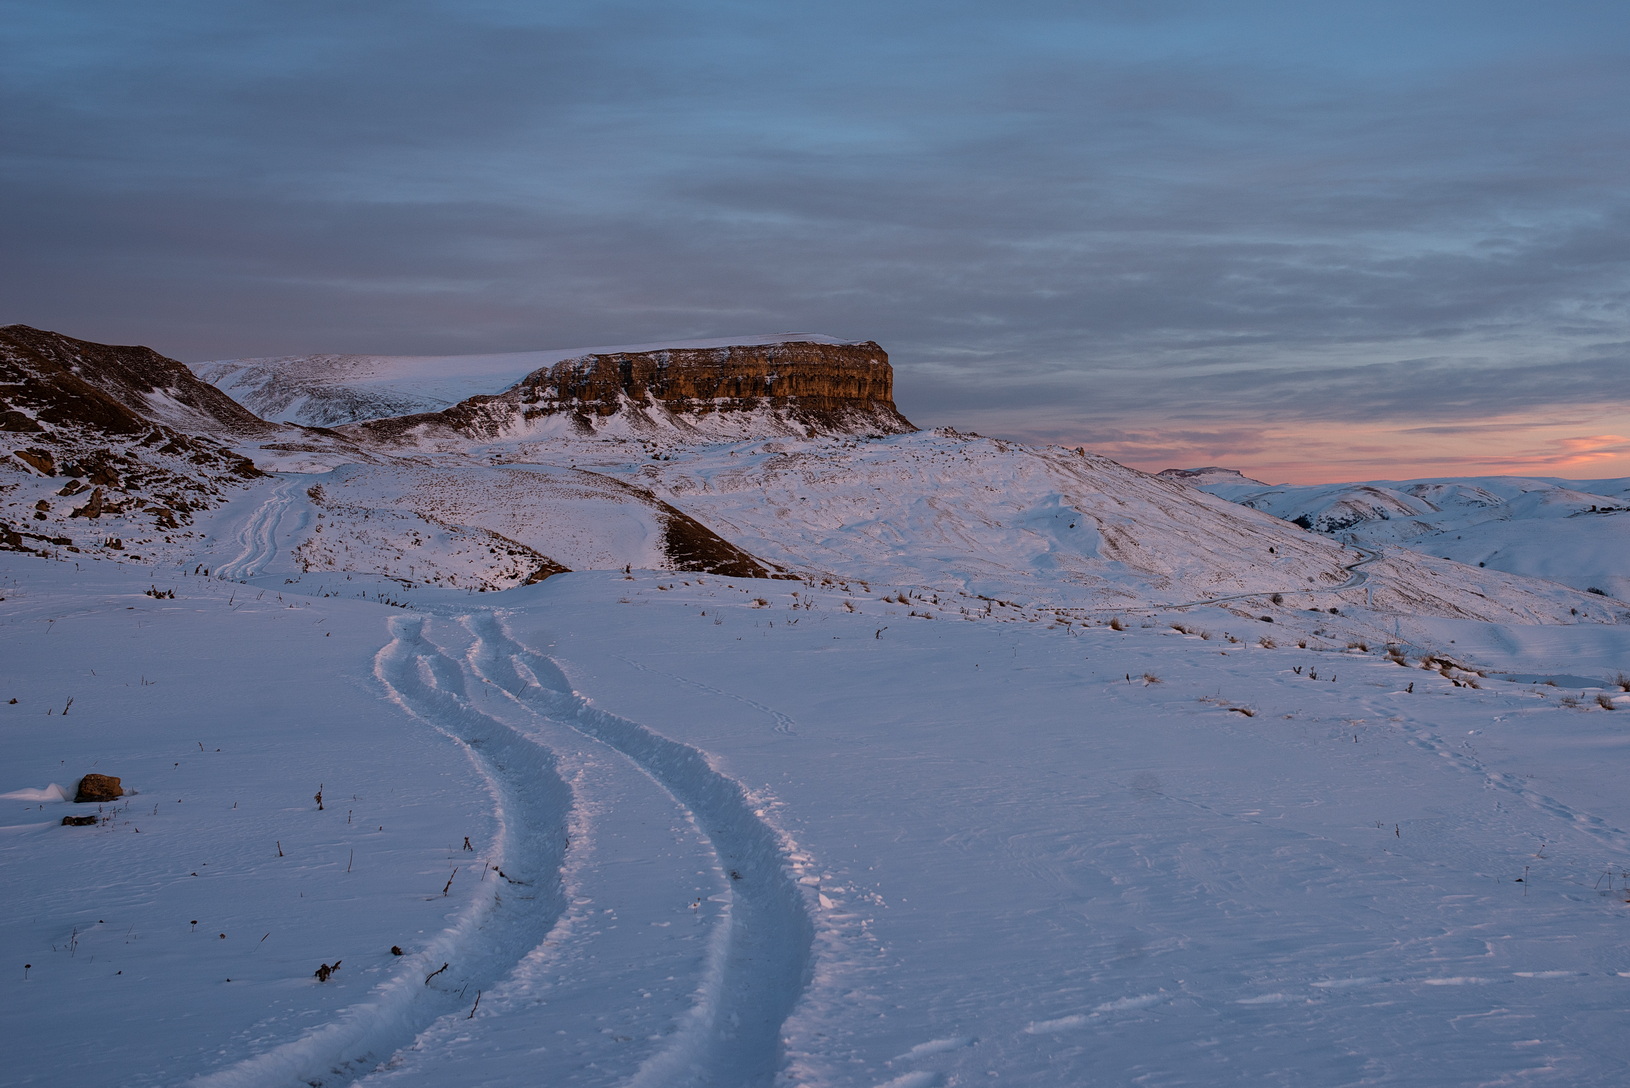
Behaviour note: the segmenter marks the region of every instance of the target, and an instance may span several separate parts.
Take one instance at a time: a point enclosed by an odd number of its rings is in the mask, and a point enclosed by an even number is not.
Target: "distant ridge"
[[[1192,486],[1247,485],[1258,487],[1269,487],[1267,483],[1246,476],[1236,470],[1215,466],[1189,469],[1165,469],[1155,473],[1158,477]]]

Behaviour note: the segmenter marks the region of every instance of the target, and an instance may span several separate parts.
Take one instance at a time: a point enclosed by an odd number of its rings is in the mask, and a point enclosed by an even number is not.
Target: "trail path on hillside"
[[[1346,547],[1361,554],[1361,559],[1340,568],[1349,573],[1348,579],[1340,585],[1327,587],[1286,587],[1276,590],[1270,589],[1177,603],[1136,606],[1114,609],[1125,612],[1148,612],[1204,606],[1245,599],[1267,597],[1275,593],[1300,593],[1337,592],[1363,586],[1368,582],[1368,573],[1364,568],[1381,559],[1382,552],[1349,543]]]
[[[294,509],[299,480],[290,478],[280,480],[268,489],[261,503],[237,529],[235,539],[238,550],[232,558],[214,567],[214,575],[220,579],[240,581],[260,573],[276,557],[279,531],[285,519]]]

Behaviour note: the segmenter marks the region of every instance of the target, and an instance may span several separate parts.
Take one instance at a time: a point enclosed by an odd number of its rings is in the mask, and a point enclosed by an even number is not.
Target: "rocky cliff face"
[[[57,426],[105,434],[144,435],[158,425],[185,432],[236,438],[266,436],[277,430],[208,383],[197,378],[186,366],[145,347],[96,344],[23,325],[0,326],[0,431],[46,432]]]
[[[401,439],[411,434],[450,430],[477,439],[509,438],[565,422],[581,434],[623,429],[635,433],[672,429],[698,437],[725,439],[826,433],[899,434],[917,429],[898,412],[892,400],[892,371],[885,352],[875,343],[796,342],[590,354],[540,368],[500,395],[474,397],[443,411],[368,422],[358,428],[374,438]]]
[[[35,551],[53,548],[121,553],[134,559],[185,531],[196,511],[213,507],[261,474],[247,458],[229,448],[233,444],[276,434],[277,430],[192,374],[185,366],[144,347],[101,345],[22,325],[0,326],[0,548]]]

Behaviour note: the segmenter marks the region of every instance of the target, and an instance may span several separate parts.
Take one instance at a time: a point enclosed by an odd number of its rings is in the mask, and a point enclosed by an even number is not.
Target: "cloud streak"
[[[1134,431],[1171,450],[1233,452],[1200,440],[1273,426],[1287,436],[1320,422],[1408,429],[1630,400],[1621,380],[1630,333],[1630,132],[1619,105],[1630,96],[1630,69],[1612,5],[1485,3],[1284,3],[858,4],[401,2],[345,4],[67,1],[5,8],[0,119],[0,318],[202,358],[318,351],[483,352],[800,327],[880,340],[891,351],[908,415],[1041,439]]]

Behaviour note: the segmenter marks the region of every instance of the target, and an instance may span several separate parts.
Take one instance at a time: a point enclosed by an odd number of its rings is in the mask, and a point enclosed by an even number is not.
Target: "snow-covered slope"
[[[1627,609],[1578,590],[1424,556],[1406,549],[1356,550],[1272,517],[1091,455],[937,430],[878,439],[814,438],[659,448],[608,437],[489,443],[434,459],[346,467],[288,482],[261,506],[282,520],[280,548],[255,545],[272,514],[229,513],[215,535],[231,539],[233,555],[264,550],[267,572],[333,571],[487,589],[516,586],[553,569],[665,569],[749,573],[789,572],[953,594],[975,609],[994,597],[1091,613],[1213,602],[1278,623],[1295,612],[1361,609],[1376,616],[1434,616],[1523,623],[1615,622]],[[206,565],[216,569],[233,557],[218,550]]]
[[[1204,609],[1114,627],[1050,622],[1050,613],[998,606],[985,615],[838,586],[637,573],[568,574],[494,596],[404,589],[395,607],[360,600],[356,582],[226,583],[176,572],[0,555],[5,736],[0,944],[12,968],[0,1004],[9,1031],[4,1083],[164,1085],[804,1085],[844,1088],[972,1083],[1322,1084],[1618,1086],[1630,1068],[1617,1047],[1630,955],[1621,872],[1630,869],[1630,813],[1622,787],[1624,693],[1502,683],[1460,670],[1408,668],[1322,639],[1306,647],[1221,637],[1238,618]],[[64,804],[50,789],[89,771],[119,775],[134,794],[106,806]],[[1588,624],[1547,630],[1620,639],[1629,628]],[[1462,623],[1439,631],[1445,641],[1500,627]]]
[[[943,430],[872,440],[787,440],[676,450],[623,471],[755,553],[795,570],[1094,609],[1234,598],[1233,608],[1258,611],[1361,606],[1385,612],[1531,622],[1569,622],[1581,614],[1608,621],[1618,614],[1607,603],[1573,590],[1391,549],[1381,554],[1345,548],[1326,538],[1096,456],[1058,447],[1031,446]],[[595,449],[578,446],[582,463],[595,463]],[[615,446],[602,446],[598,456],[609,459]],[[617,472],[616,464],[600,463],[600,471]]]
[[[270,556],[255,569],[350,572],[394,576],[407,582],[492,589],[538,581],[565,570],[640,568],[709,572],[745,577],[771,577],[777,572],[647,491],[607,476],[575,468],[543,465],[516,467],[469,464],[456,466],[403,465],[346,467],[301,481],[303,492],[286,483],[279,502],[298,506],[282,539],[297,541],[282,561]],[[233,538],[274,532],[253,516]]]
[[[1621,1024],[1630,971],[1630,805],[1622,788],[1630,691],[1630,608],[1596,594],[1377,542],[1357,545],[1086,453],[954,433],[779,432],[721,444],[708,429],[631,423],[626,403],[555,389],[606,426],[398,427],[243,435],[235,446],[277,473],[260,476],[217,439],[159,428],[142,398],[133,417],[175,448],[86,429],[0,433],[0,509],[37,527],[0,538],[0,960],[5,1085],[441,1088],[446,1085],[680,1088],[953,1088],[958,1085],[1532,1085],[1615,1088],[1630,1077]],[[1562,491],[1431,480],[1346,493],[1352,509],[1530,509],[1513,527],[1611,520]],[[166,526],[147,504],[155,465],[196,501]],[[84,773],[120,775],[126,792],[112,803],[66,801]],[[52,543],[46,533],[76,525],[141,541]],[[86,441],[111,451],[106,464],[67,460]],[[1206,469],[1206,487],[1264,486]],[[1572,489],[1620,506],[1607,483]],[[697,398],[689,378],[664,406]]]
[[[1563,582],[1580,589],[1595,589],[1621,599],[1630,598],[1630,479],[1578,481],[1557,478],[1471,477],[1278,487],[1208,476],[1191,481],[1204,491],[1344,539],[1372,545],[1397,544],[1464,563]]]
[[[314,355],[208,361],[189,364],[200,377],[216,385],[263,418],[321,426],[439,411],[475,396],[501,393],[537,370],[587,355],[643,353],[667,349],[705,349],[798,342],[839,345],[849,342],[814,333],[783,333],[625,345],[567,348],[511,353],[446,356]]]

